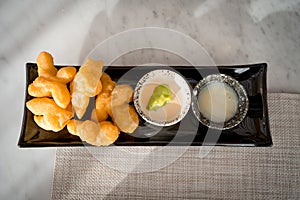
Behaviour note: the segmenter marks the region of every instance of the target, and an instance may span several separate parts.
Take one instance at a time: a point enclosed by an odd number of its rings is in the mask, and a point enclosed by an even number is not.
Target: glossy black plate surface
[[[134,136],[123,133],[121,133],[118,140],[113,144],[123,146],[132,146],[167,145],[169,144],[177,146],[184,145],[192,145],[196,146],[207,145],[242,146],[272,146],[272,141],[269,126],[267,99],[266,82],[267,63],[257,64],[233,66],[219,66],[218,70],[222,73],[226,74],[238,80],[246,89],[249,100],[249,107],[248,112],[244,120],[236,127],[221,132],[216,143],[214,142],[215,138],[214,134],[218,135],[217,131],[211,129],[209,133],[212,135],[207,135],[208,128],[197,121],[190,108],[190,114],[186,120],[191,126],[197,129],[183,129],[183,133],[177,134],[180,123],[160,129],[157,133],[150,137],[139,137],[148,132],[144,130],[149,130],[149,126],[140,118],[140,126],[134,134]],[[18,145],[21,147],[48,147],[71,146],[80,146],[84,145],[79,137],[69,134],[66,128],[57,133],[43,130],[36,125],[33,119],[33,114],[28,110],[24,103],[24,113],[22,127]],[[164,67],[142,67],[109,66],[104,71],[109,74],[113,80],[132,85],[134,87],[138,80],[146,73],[152,70],[164,68]],[[185,77],[192,88],[206,75],[216,73],[215,69],[207,67],[201,67],[179,66],[172,66],[173,69],[180,73]],[[37,76],[37,65],[33,63],[26,63],[26,88]],[[25,103],[33,97],[28,95],[26,89],[25,98]],[[150,127],[150,131],[157,130],[157,127]],[[134,73],[127,73],[128,71],[134,69]],[[58,69],[63,66],[57,66]],[[191,130],[197,130],[192,132]]]

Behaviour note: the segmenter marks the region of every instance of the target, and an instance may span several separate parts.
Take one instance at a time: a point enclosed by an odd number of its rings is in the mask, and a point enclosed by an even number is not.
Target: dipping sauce
[[[233,117],[234,117],[237,112],[238,108],[238,98],[237,94],[233,88],[227,84],[222,82],[211,82],[206,85],[200,92],[198,96],[198,107],[200,111],[203,116],[211,121],[218,123],[224,122],[229,120]]]
[[[141,107],[142,111],[148,116],[155,121],[161,122],[174,120],[180,115],[181,111],[181,107],[180,102],[176,94],[172,89],[173,87],[174,89],[174,85],[169,85],[167,86],[171,89],[169,91],[173,93],[170,95],[171,99],[168,99],[168,102],[161,107],[156,107],[156,109],[148,109],[148,103],[151,103],[150,100],[152,96],[155,89],[162,85],[155,83],[148,83],[143,86],[143,87],[141,91],[139,100]]]

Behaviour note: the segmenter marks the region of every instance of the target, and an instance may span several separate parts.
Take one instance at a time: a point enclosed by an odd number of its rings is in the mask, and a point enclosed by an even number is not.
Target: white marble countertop
[[[161,27],[176,30],[189,36],[201,44],[217,64],[240,64],[262,62],[268,62],[268,92],[285,92],[300,93],[300,55],[300,0],[283,1],[279,0],[227,1],[223,0],[207,1],[203,0],[187,1],[133,1],[129,0],[95,1],[74,1],[70,0],[60,1],[39,1],[35,0],[19,1],[7,1],[0,1],[0,80],[2,96],[0,103],[2,113],[0,123],[1,130],[0,142],[2,149],[0,160],[0,199],[51,199],[51,190],[55,153],[55,148],[21,149],[17,146],[23,114],[25,82],[25,62],[34,62],[39,52],[45,50],[52,53],[56,64],[78,65],[98,43],[115,34],[135,28],[148,27]],[[119,60],[120,64],[135,64],[131,57]],[[179,64],[176,59],[171,59],[170,63]],[[154,62],[161,62],[158,58]]]

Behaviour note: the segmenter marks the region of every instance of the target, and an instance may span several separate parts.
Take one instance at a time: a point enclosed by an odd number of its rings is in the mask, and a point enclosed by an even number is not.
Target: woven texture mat
[[[269,147],[214,147],[204,159],[199,157],[199,147],[190,147],[179,159],[167,166],[157,171],[140,173],[126,173],[111,168],[95,159],[86,148],[57,148],[56,159],[52,191],[52,199],[202,199],[206,198],[219,199],[300,199],[300,94],[288,94],[270,93],[268,97],[270,124],[273,146]],[[145,151],[144,147],[131,147],[135,151]],[[128,165],[134,163],[135,159],[128,159]],[[115,160],[119,160],[118,155]],[[112,156],[108,153],[107,157]]]

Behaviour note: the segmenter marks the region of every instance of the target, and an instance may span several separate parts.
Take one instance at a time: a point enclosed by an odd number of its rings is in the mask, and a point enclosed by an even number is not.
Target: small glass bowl
[[[195,115],[200,122],[204,125],[210,128],[222,130],[229,129],[234,127],[238,125],[245,117],[247,113],[248,109],[248,103],[249,105],[247,94],[245,89],[244,88],[238,81],[231,77],[227,75],[223,74],[212,74],[204,78],[200,81],[198,83],[193,90],[192,99],[192,109]],[[201,90],[205,88],[209,83],[218,83],[216,82],[225,83],[231,87],[236,93],[238,98],[238,107],[235,116],[228,120],[220,123],[211,121],[203,116],[199,108],[198,103],[198,96]]]
[[[143,76],[138,82],[135,88],[134,95],[133,100],[134,98],[134,105],[138,114],[146,121],[152,125],[161,126],[170,126],[175,124],[181,121],[185,117],[189,110],[191,102],[191,90],[188,84],[182,75],[174,71],[162,69],[156,70],[151,71]],[[178,88],[175,94],[179,101],[180,105],[180,110],[177,116],[173,119],[167,120],[168,119],[158,120],[151,117],[149,111],[148,113],[144,107],[144,110],[140,98],[141,100],[142,91],[145,85],[150,83],[156,83],[157,85],[166,84],[170,86],[170,89],[174,92],[172,85]]]

